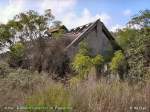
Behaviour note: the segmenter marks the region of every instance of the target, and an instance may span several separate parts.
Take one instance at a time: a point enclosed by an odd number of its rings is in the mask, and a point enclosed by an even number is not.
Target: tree
[[[124,49],[126,49],[129,45],[130,43],[136,39],[136,37],[138,30],[129,28],[125,28],[121,30],[117,30],[119,31],[115,34],[117,35],[116,39],[120,46]]]
[[[128,24],[135,26],[135,25],[140,26],[140,28],[137,33],[135,37],[137,38],[135,40],[131,42],[130,46],[128,47],[126,51],[127,51],[128,60],[129,66],[130,67],[129,74],[130,80],[135,82],[144,81],[149,78],[150,78],[148,74],[149,74],[148,71],[149,73],[148,69],[150,65],[150,51],[149,53],[150,45],[149,47],[150,43],[150,10],[142,10],[144,11],[140,11],[139,14],[138,14],[131,19]]]
[[[51,10],[49,8],[48,11],[47,9],[43,15],[39,15],[38,13],[32,10],[31,10],[27,12],[21,13],[15,16],[14,20],[13,20],[15,24],[18,23],[17,26],[23,26],[18,28],[13,26],[12,27],[15,31],[16,32],[17,32],[21,35],[18,35],[18,38],[23,42],[27,40],[30,40],[33,44],[37,41],[34,41],[34,39],[41,38],[45,38],[45,33],[46,31],[44,30],[48,30],[49,22],[53,20],[54,18],[55,17],[51,14]],[[11,22],[7,23],[10,24],[11,24]]]
[[[49,22],[53,20],[54,18],[54,16],[52,14],[50,9],[47,9],[43,15],[40,15],[36,12],[32,10],[26,11],[28,12],[23,12],[15,16],[14,19],[10,20],[7,24],[3,25],[0,25],[0,41],[1,45],[7,43],[7,42],[11,42],[13,44],[17,41],[19,41],[25,44],[26,40],[27,41],[33,42],[31,43],[34,44],[38,41],[34,41],[35,39],[40,38],[45,38],[48,33]]]
[[[132,17],[132,19],[128,22],[129,26],[136,26],[136,25],[142,28],[149,27],[150,27],[150,10],[148,9],[145,10],[141,11],[140,10],[139,14],[136,15]]]
[[[62,22],[57,20],[58,21],[54,21],[53,23],[53,27],[55,27],[56,28],[61,26]]]
[[[12,37],[10,30],[9,32],[9,27],[7,25],[1,24],[0,27],[0,50],[4,47],[8,46],[7,45],[7,44],[11,44],[12,43],[10,39],[11,35]]]
[[[150,34],[149,36],[144,34],[145,33],[140,33],[136,36],[136,40],[130,44],[130,45],[126,51],[126,53],[128,58],[129,68],[130,66],[129,73],[129,79],[133,82],[145,81],[145,79],[149,78],[147,77],[148,73],[148,69],[150,65],[150,56],[148,52],[150,51],[148,50],[150,47],[149,48],[148,43],[150,43]]]
[[[47,44],[46,46],[47,37],[49,37],[48,28],[49,28],[49,24],[54,18],[54,16],[52,14],[50,9],[47,9],[43,15],[41,15],[36,12],[32,10],[26,11],[28,12],[23,12],[15,16],[14,19],[10,20],[7,24],[3,25],[1,25],[0,30],[0,39],[0,43],[2,43],[1,45],[6,43],[7,44],[10,40],[11,44],[10,50],[11,50],[12,50],[12,46],[16,46],[16,42],[22,43],[25,48],[24,53],[25,58],[29,60],[30,60],[32,66],[36,64],[33,63],[35,62],[34,60],[37,55],[40,57],[41,57],[45,51]],[[42,59],[41,61],[39,57],[39,59],[38,61],[42,63]],[[13,51],[9,52],[11,53]],[[32,68],[34,68],[33,66]],[[18,44],[17,45],[18,47]]]

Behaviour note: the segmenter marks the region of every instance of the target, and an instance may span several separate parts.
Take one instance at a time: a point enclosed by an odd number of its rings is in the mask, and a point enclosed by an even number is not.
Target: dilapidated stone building
[[[91,55],[95,55],[100,54],[104,56],[108,56],[112,54],[113,54],[114,51],[121,49],[119,45],[115,42],[115,40],[111,34],[102,22],[99,19],[92,23],[91,23],[72,29],[63,35],[64,38],[68,38],[72,41],[71,42],[66,48],[69,56],[72,57],[73,57],[78,50],[79,48],[79,43],[83,41],[85,41],[90,49],[91,49],[90,52]]]

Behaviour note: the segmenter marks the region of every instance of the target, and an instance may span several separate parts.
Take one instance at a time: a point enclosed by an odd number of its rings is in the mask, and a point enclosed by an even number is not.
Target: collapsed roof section
[[[74,28],[69,31],[68,30],[64,25],[59,28],[57,28],[49,30],[51,34],[52,33],[57,31],[61,28],[62,28],[66,30],[66,32],[67,33],[63,34],[62,38],[65,38],[70,40],[72,42],[66,47],[67,49],[74,45],[77,45],[80,41],[86,37],[86,34],[87,36],[90,31],[92,31],[99,23],[102,27],[102,31],[106,36],[110,42],[114,50],[122,50],[122,49],[116,42],[114,38],[103,23],[104,22],[99,21],[101,20],[99,19],[94,22],[90,23]]]
[[[85,38],[88,33],[94,29],[92,28],[94,28],[99,24],[101,24],[102,28],[102,31],[106,36],[110,42],[114,50],[121,50],[121,48],[116,42],[114,38],[103,23],[100,21],[100,19],[96,20],[95,22],[83,25],[76,28],[72,29],[67,33],[63,36],[73,39],[72,40],[72,42],[66,47],[68,48],[72,46],[72,45],[76,45],[77,44],[84,38]]]

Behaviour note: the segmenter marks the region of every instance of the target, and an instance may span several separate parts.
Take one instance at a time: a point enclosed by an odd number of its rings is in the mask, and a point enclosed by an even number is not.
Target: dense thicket
[[[54,21],[54,17],[51,12],[51,10],[47,9],[43,15],[41,15],[36,12],[32,10],[25,12],[23,12],[15,16],[14,19],[10,20],[7,24],[1,24],[0,27],[0,48],[5,49],[5,48],[9,49],[9,57],[8,62],[11,67],[15,67],[16,68],[20,67],[26,69],[28,69],[40,72],[43,71],[50,73],[58,74],[62,76],[68,69],[67,65],[68,63],[68,58],[64,50],[64,49],[70,40],[68,39],[57,39],[53,38],[49,31],[49,23],[53,23],[54,27],[60,25],[60,22],[56,21]]]
[[[145,11],[140,11],[139,14],[138,14],[134,17],[128,22],[129,27],[122,29],[123,30],[118,30],[117,35],[117,40],[120,45],[124,49],[127,59],[129,66],[128,79],[130,79],[132,81],[143,81],[147,79],[150,75],[149,73],[150,61],[150,10],[143,10]],[[138,29],[133,29],[133,25],[134,26],[138,27]]]

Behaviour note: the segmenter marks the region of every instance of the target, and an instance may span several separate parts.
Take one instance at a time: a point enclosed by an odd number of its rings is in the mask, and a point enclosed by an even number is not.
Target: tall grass
[[[76,112],[110,112],[127,112],[140,111],[149,112],[150,106],[150,89],[149,85],[150,83],[148,83],[142,87],[139,85],[130,86],[127,82],[124,82],[114,81],[110,83],[109,83],[104,80],[103,80],[99,82],[88,82],[88,81],[81,85],[79,85],[71,91],[73,100],[73,108],[75,111]]]
[[[115,81],[109,82],[104,79],[100,81],[89,81],[79,82],[79,84],[72,85],[68,87],[64,87],[60,84],[59,86],[54,84],[52,84],[45,92],[45,90],[36,94],[32,96],[30,100],[28,100],[27,104],[31,105],[35,104],[36,105],[40,104],[40,105],[64,107],[72,107],[72,110],[68,110],[68,111],[79,112],[129,112],[140,111],[149,112],[150,106],[150,85],[149,87],[150,82],[146,82],[148,83],[144,85],[138,84],[140,85],[133,85],[131,86],[126,82]],[[61,112],[66,112],[65,110]]]
[[[27,102],[26,105],[28,109],[29,112],[42,112],[44,111],[49,112],[53,112],[59,109],[59,111],[62,110],[64,112],[70,112],[71,104],[70,100],[70,96],[69,91],[60,84],[50,82],[52,83],[50,84],[46,87],[44,87],[40,89],[35,92],[35,94],[30,97],[27,98],[26,101]],[[28,108],[31,107],[32,109]],[[40,109],[35,109],[38,108]],[[42,91],[40,90],[42,89]]]
[[[8,74],[4,77],[0,77],[0,111],[2,110],[1,107],[8,106],[15,106],[20,105],[30,107],[22,111],[37,112],[54,112],[58,111],[65,112],[150,112],[150,80],[148,80],[144,83],[139,83],[132,85],[127,82],[117,81],[119,80],[108,80],[104,79],[98,80],[100,81],[91,78],[86,80],[81,80],[75,77],[71,79],[70,84],[65,86],[61,83],[53,81],[50,77],[43,73],[39,74],[36,72],[32,72],[27,70],[17,69],[18,70],[12,69],[8,70],[2,69],[4,74]]]

